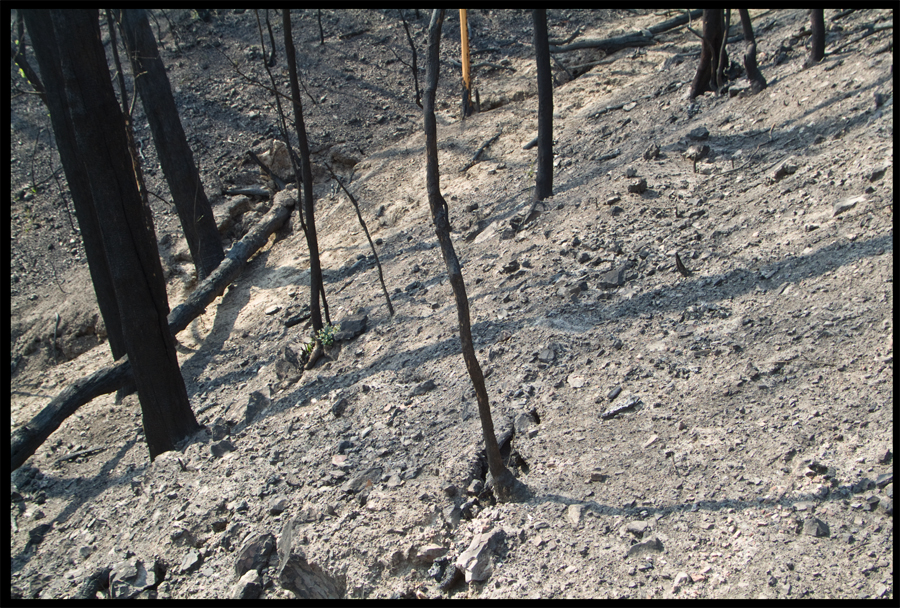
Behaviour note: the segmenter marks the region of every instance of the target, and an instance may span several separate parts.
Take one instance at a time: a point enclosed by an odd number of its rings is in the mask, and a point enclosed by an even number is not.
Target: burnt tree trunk
[[[117,364],[97,371],[89,377],[78,380],[64,390],[37,414],[32,420],[16,429],[11,435],[10,454],[10,471],[14,470],[23,464],[60,425],[65,419],[94,398],[134,384],[131,363],[126,356]],[[175,308],[168,316],[169,328],[173,336],[186,328],[216,297],[220,296],[239,274],[252,255],[268,242],[269,236],[285,223],[295,203],[294,198],[277,195],[272,208],[248,234],[231,248],[219,267],[191,293],[187,300]]]
[[[85,166],[82,162],[76,144],[63,84],[58,47],[48,10],[23,10],[37,63],[46,84],[45,94],[58,149],[72,198],[93,285],[100,311],[107,329],[110,348],[114,359],[119,359],[126,353],[121,318],[115,294],[112,276],[104,253],[99,223]]]
[[[10,471],[14,470],[23,464],[60,425],[65,419],[94,398],[133,384],[133,376],[130,362],[126,356],[117,364],[100,370],[88,377],[77,381],[65,389],[37,414],[32,420],[18,428],[11,434],[10,455]],[[192,292],[186,301],[175,308],[168,316],[169,328],[173,336],[186,328],[216,297],[220,296],[239,274],[251,256],[268,242],[269,236],[285,223],[295,203],[293,198],[276,196],[273,207],[245,237],[231,248],[220,266]]]
[[[303,116],[296,65],[295,52],[292,38],[290,12],[286,7],[282,12],[285,43],[285,53],[288,65],[292,102],[298,139],[302,178],[302,213],[305,217],[305,232],[310,258],[310,310],[313,329],[317,333],[323,326],[319,300],[320,291],[324,297],[324,289],[315,223],[313,189],[309,146]]]
[[[447,204],[440,192],[438,163],[436,118],[434,112],[436,92],[439,74],[439,58],[440,36],[444,14],[443,10],[435,9],[428,30],[428,44],[426,82],[424,92],[424,125],[426,140],[426,185],[432,217],[456,303],[460,330],[460,338],[464,360],[475,390],[481,422],[489,471],[492,478],[496,495],[501,501],[524,500],[528,490],[510,472],[503,463],[495,433],[483,373],[476,357],[471,331],[468,300],[459,263],[451,239]]]
[[[746,9],[739,9],[739,13],[745,41],[748,46],[744,56],[744,66],[754,94],[758,93],[767,87],[767,82],[759,70],[757,62],[757,47],[748,10]]]
[[[702,46],[698,69],[691,86],[690,97],[692,99],[708,91],[716,91],[718,87],[716,81],[716,70],[720,63],[720,56],[724,34],[723,9],[703,9],[703,31],[701,39]]]
[[[542,200],[553,195],[553,125],[552,121],[553,107],[552,75],[551,71],[546,9],[534,9],[532,13],[534,30],[533,35],[537,73],[538,95],[538,148],[534,200]]]
[[[819,62],[824,58],[825,50],[825,34],[824,13],[824,9],[810,9],[810,28],[811,32],[810,53],[804,65],[807,68],[812,66]]]
[[[117,11],[135,79],[135,85],[147,116],[162,169],[165,175],[200,281],[215,270],[224,257],[221,239],[190,148],[187,143],[166,73],[144,9],[125,9]]]
[[[726,81],[726,72],[728,61],[726,49],[727,39],[727,34],[730,28],[731,8],[725,10],[725,21],[723,29],[723,34],[720,46],[720,49],[714,82],[715,91],[719,94],[721,94]]]
[[[115,288],[128,358],[131,363],[142,410],[143,422],[151,460],[161,453],[176,449],[176,444],[200,429],[191,408],[177,360],[174,339],[167,323],[168,305],[161,264],[155,240],[147,230],[143,208],[127,148],[124,121],[112,88],[99,28],[97,10],[53,10],[51,19],[56,38],[75,139],[81,162],[85,165],[97,215],[104,220],[100,224],[103,245]]]

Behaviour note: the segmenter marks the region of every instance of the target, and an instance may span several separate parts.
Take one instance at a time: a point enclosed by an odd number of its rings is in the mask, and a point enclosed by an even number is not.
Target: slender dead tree
[[[298,138],[303,198],[302,212],[305,216],[305,232],[310,258],[310,312],[313,329],[316,333],[323,328],[319,299],[320,293],[324,296],[324,286],[321,268],[315,223],[313,189],[309,146],[303,116],[296,65],[295,52],[292,38],[290,12],[286,7],[282,12],[285,44],[285,53],[288,65],[292,104]]]
[[[749,45],[744,55],[744,64],[748,80],[750,81],[752,90],[754,94],[758,93],[767,87],[767,83],[764,77],[760,71],[757,64],[757,47],[748,10],[746,9],[739,9],[739,13],[745,41]]]
[[[411,68],[413,76],[416,95],[416,103],[420,108],[422,107],[421,96],[418,79],[417,54],[415,46],[402,10],[403,9],[397,9],[404,27],[408,42],[411,48],[412,56],[412,64]]]
[[[368,241],[374,257],[379,279],[389,312],[390,316],[394,316],[395,312],[387,289],[384,280],[381,266],[374,243],[369,232],[366,224],[362,217],[358,201],[346,187],[335,173],[330,165],[326,164],[326,167],[332,177],[349,198],[354,207],[359,221]]]
[[[553,134],[552,116],[553,110],[552,72],[551,72],[546,9],[534,9],[532,12],[534,29],[533,34],[537,72],[538,88],[538,152],[534,200],[538,201],[552,196],[553,184],[553,146],[552,142]]]
[[[146,11],[142,9],[120,9],[117,15],[132,65],[136,88],[147,116],[162,169],[174,201],[199,279],[204,279],[215,270],[224,257],[224,251],[214,217],[180,119],[166,71],[159,54]]]
[[[439,77],[439,58],[440,36],[444,15],[444,10],[435,9],[429,27],[426,78],[424,93],[424,126],[426,138],[426,186],[433,221],[457,307],[463,356],[476,393],[489,471],[497,498],[502,501],[512,501],[525,500],[529,493],[526,487],[513,476],[503,463],[494,429],[484,377],[476,356],[471,331],[468,300],[459,262],[450,237],[449,213],[448,206],[440,191],[438,162],[436,117],[434,112],[436,91]]]
[[[692,99],[708,91],[715,91],[719,88],[716,79],[716,70],[720,63],[720,55],[724,33],[723,9],[703,9],[703,31],[702,36],[691,30],[700,37],[702,46],[698,69],[692,82],[689,96]]]
[[[824,58],[825,50],[825,36],[824,9],[809,9],[810,17],[810,28],[811,32],[810,53],[804,65],[807,68],[812,66],[819,62]]]

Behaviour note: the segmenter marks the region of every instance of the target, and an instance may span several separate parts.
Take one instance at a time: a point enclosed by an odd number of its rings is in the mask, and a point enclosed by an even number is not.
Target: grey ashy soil
[[[655,46],[619,51],[573,80],[555,66],[555,194],[518,233],[512,229],[528,206],[536,149],[522,150],[538,129],[530,19],[525,11],[474,11],[471,18],[477,62],[476,85],[485,111],[462,122],[459,116],[458,13],[449,11],[444,30],[438,119],[442,181],[471,303],[474,335],[498,428],[515,428],[504,456],[534,497],[520,504],[496,504],[484,486],[480,428],[472,388],[459,352],[456,311],[428,213],[420,117],[406,65],[411,56],[396,11],[322,11],[327,43],[320,48],[314,10],[294,15],[314,161],[333,161],[359,201],[378,245],[397,315],[388,317],[370,251],[348,200],[318,171],[317,211],[330,310],[336,323],[363,309],[367,327],[302,377],[286,357],[309,339],[306,325],[285,325],[308,301],[308,259],[302,231],[281,232],[253,259],[235,285],[177,338],[184,379],[202,430],[182,449],[148,463],[137,396],[97,398],[68,420],[11,479],[11,594],[19,598],[118,597],[202,598],[341,594],[350,597],[488,597],[893,598],[893,59],[890,28],[862,34],[893,23],[892,10],[826,11],[828,57],[806,71],[806,11],[752,11],[767,89],[757,96],[685,97],[697,62],[698,40],[683,28],[659,36]],[[11,117],[11,430],[26,422],[71,382],[111,363],[77,234],[72,230],[52,173],[60,167],[43,107],[13,89]],[[242,209],[227,237],[238,238],[269,204],[256,197],[242,207],[221,188],[263,184],[244,152],[264,149],[277,130],[270,98],[236,74],[223,52],[256,78],[264,78],[254,13],[220,10],[207,24],[186,11],[169,11],[169,22],[159,13],[166,62],[188,136],[219,218]],[[604,38],[648,27],[668,17],[648,11],[551,11],[551,38]],[[152,199],[173,308],[196,285],[173,209]],[[167,196],[140,103],[136,120],[150,190]],[[427,16],[408,13],[422,66]],[[569,67],[603,59],[590,50],[554,56]],[[475,166],[460,172],[483,142],[500,133]],[[711,148],[695,165],[683,156],[690,146]],[[280,43],[276,79],[287,81]]]

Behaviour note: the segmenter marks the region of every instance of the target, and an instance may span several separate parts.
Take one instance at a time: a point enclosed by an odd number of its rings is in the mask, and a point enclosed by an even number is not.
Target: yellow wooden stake
[[[468,42],[467,9],[460,9],[461,47],[462,76],[464,85],[463,98],[463,116],[465,117],[471,113],[470,93],[471,89],[470,76],[469,41]]]

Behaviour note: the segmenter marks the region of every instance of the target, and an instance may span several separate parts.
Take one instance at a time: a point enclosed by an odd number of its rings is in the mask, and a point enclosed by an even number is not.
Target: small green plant
[[[328,324],[321,329],[316,334],[317,338],[323,346],[328,347],[334,344],[336,334],[340,329],[340,325],[332,325]]]

